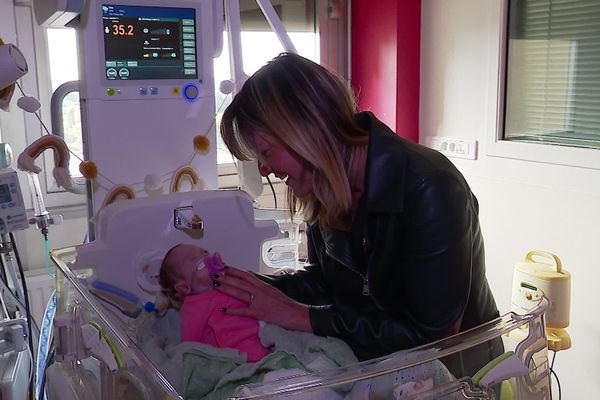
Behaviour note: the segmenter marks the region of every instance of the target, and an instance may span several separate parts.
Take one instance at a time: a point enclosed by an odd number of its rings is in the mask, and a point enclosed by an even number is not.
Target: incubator
[[[112,203],[99,214],[96,222],[99,235],[94,242],[52,251],[52,258],[57,267],[57,299],[55,325],[56,362],[47,369],[47,384],[49,399],[166,399],[170,398],[243,399],[404,399],[412,398],[435,399],[551,399],[544,314],[549,302],[543,297],[536,308],[525,315],[510,313],[479,327],[437,342],[365,362],[358,362],[332,351],[318,361],[305,362],[297,351],[283,349],[276,352],[278,357],[290,357],[299,362],[276,368],[266,363],[229,363],[228,369],[219,369],[222,377],[211,377],[211,372],[224,364],[201,364],[191,362],[201,349],[191,348],[189,343],[177,343],[178,329],[174,312],[157,312],[143,305],[158,302],[155,293],[156,259],[161,257],[160,251],[180,242],[194,243],[220,253],[226,263],[259,270],[262,263],[259,248],[281,233],[274,220],[257,219],[250,198],[241,191],[216,190],[193,193],[180,193]],[[444,364],[444,357],[501,337],[506,353],[481,368],[475,376],[452,376]],[[177,210],[185,210],[184,217],[202,221],[202,231],[196,226],[175,223],[179,214]],[[149,325],[152,338],[142,338],[140,331]],[[109,287],[102,293],[93,282],[103,282]],[[202,396],[189,395],[199,388],[204,389]],[[305,352],[316,353],[318,345]]]

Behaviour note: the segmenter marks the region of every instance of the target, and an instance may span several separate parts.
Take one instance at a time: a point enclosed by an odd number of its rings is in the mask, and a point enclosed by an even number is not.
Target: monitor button
[[[193,84],[187,84],[184,88],[183,93],[184,97],[189,100],[194,100],[198,98],[199,94],[199,90],[197,86]]]

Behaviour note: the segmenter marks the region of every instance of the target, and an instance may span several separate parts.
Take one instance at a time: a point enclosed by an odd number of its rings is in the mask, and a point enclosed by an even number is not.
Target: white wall
[[[452,159],[468,180],[480,202],[482,228],[486,244],[488,277],[501,312],[509,312],[513,267],[515,263],[521,261],[528,250],[537,249],[549,251],[558,255],[572,275],[571,324],[567,330],[572,337],[573,347],[556,355],[555,370],[561,380],[563,399],[595,398],[600,392],[600,322],[598,310],[600,302],[600,262],[596,252],[600,244],[600,170],[491,156],[497,121],[499,60],[499,41],[502,16],[502,0],[423,0],[422,8],[420,136],[424,144],[433,136],[478,140],[480,148],[478,160]],[[530,152],[534,155],[545,150],[533,145]],[[600,150],[593,155],[600,160]]]

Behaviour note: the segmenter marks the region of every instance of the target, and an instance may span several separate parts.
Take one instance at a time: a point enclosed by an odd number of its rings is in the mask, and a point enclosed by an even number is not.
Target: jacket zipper
[[[363,285],[362,292],[363,296],[370,296],[369,282],[368,271],[368,265],[367,267],[367,271],[365,275],[363,276],[361,275],[363,279]],[[367,244],[366,236],[363,236],[362,241],[363,250],[366,254]]]
[[[363,296],[370,296],[369,281],[368,275],[363,276],[361,275],[363,279],[363,285],[362,292]]]

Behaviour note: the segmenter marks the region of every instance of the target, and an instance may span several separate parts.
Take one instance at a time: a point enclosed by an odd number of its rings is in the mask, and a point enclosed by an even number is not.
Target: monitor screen
[[[196,16],[194,8],[153,7],[103,4],[102,8],[105,56],[105,79],[110,80],[143,80],[166,79],[194,79],[198,78],[197,67],[196,40]]]
[[[1,185],[0,186],[0,203],[7,203],[11,201],[12,200],[10,191],[9,186],[8,184],[3,184]]]

